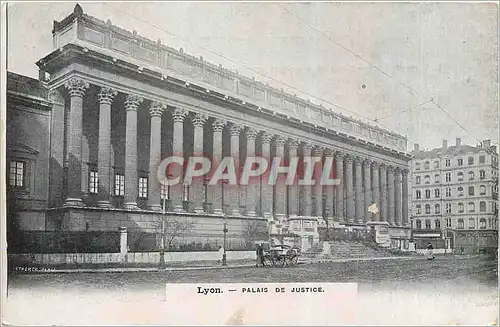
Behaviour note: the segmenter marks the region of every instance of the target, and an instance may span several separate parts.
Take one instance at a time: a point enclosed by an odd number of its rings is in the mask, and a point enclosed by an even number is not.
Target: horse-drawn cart
[[[277,267],[292,266],[297,265],[300,256],[300,252],[298,248],[293,247],[285,245],[275,245],[277,246],[272,246],[268,249],[264,251],[264,262],[265,266],[272,267]]]

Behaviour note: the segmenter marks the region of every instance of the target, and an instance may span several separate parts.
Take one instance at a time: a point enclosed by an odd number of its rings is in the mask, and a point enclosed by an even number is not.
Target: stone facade
[[[349,228],[366,228],[366,222],[385,221],[396,236],[409,230],[408,209],[408,187],[404,185],[410,157],[406,152],[406,139],[399,135],[355,120],[197,58],[145,38],[89,16],[77,5],[73,13],[61,21],[53,23],[54,51],[37,62],[41,79],[51,96],[51,112],[52,129],[42,136],[50,141],[51,152],[44,152],[50,179],[45,173],[47,220],[46,228],[86,230],[117,229],[121,226],[155,232],[162,215],[161,208],[166,207],[168,217],[192,221],[196,224],[189,237],[222,239],[222,219],[228,219],[229,237],[242,240],[247,223],[269,225],[272,234],[290,231],[303,236],[309,245],[318,241],[317,227],[326,219]],[[171,155],[189,156],[200,153],[215,161],[231,156],[239,160],[254,154],[269,158],[280,157],[286,162],[290,157],[319,156],[322,164],[333,166],[334,176],[342,182],[336,186],[286,185],[281,178],[273,187],[259,180],[249,185],[208,184],[201,179],[188,186],[178,185],[161,190],[154,177],[160,160]],[[380,214],[373,215],[365,209],[374,202],[381,208]]]
[[[444,140],[441,148],[426,151],[420,150],[417,144],[413,152],[412,169],[412,217],[411,221],[415,240],[423,239],[421,246],[426,241],[434,239],[444,239],[447,247],[457,250],[463,247],[465,251],[474,252],[483,248],[496,248],[498,240],[498,155],[495,148],[488,139],[478,146],[463,145],[458,137],[454,146],[448,146],[448,142]]]

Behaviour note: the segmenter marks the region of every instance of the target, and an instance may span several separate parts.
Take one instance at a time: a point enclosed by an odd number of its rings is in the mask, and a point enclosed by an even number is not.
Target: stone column
[[[325,208],[327,213],[327,217],[331,218],[335,216],[334,207],[335,198],[334,194],[335,188],[337,186],[331,185],[326,185],[323,187],[323,191],[325,194]],[[326,149],[325,154],[325,163],[329,162],[333,166],[333,151],[329,149]],[[332,167],[332,171],[333,171],[333,167]]]
[[[288,185],[288,194],[289,216],[294,217],[298,216],[299,208],[298,204],[299,206],[298,188],[297,177],[292,185]],[[289,160],[290,162],[291,158],[297,157],[297,153],[298,143],[296,140],[290,140],[288,144]]]
[[[128,95],[125,103],[126,115],[125,165],[125,186],[124,207],[127,209],[137,209],[138,185],[137,158],[137,111],[140,104],[142,103],[143,99],[135,95]]]
[[[98,96],[100,105],[99,108],[99,128],[98,151],[98,185],[99,199],[97,203],[98,207],[110,207],[111,183],[111,106],[112,102],[117,93],[117,91],[109,87],[102,87]]]
[[[161,194],[161,185],[157,176],[157,170],[161,161],[161,129],[162,115],[166,107],[164,104],[157,102],[152,102],[149,109],[150,119],[150,149],[148,181],[148,205],[149,209],[157,211],[161,210],[160,198]]]
[[[184,120],[188,113],[189,112],[181,108],[175,108],[172,113],[173,123],[173,137],[172,148],[173,156],[177,156],[182,158],[186,158],[185,157],[183,142],[184,130],[183,128]],[[171,165],[172,178],[180,177],[180,183],[171,186],[171,196],[173,211],[180,212],[184,211],[183,200],[184,202],[183,167],[177,164]]]
[[[323,186],[321,182],[321,176],[323,165],[322,158],[323,160],[323,153],[324,149],[321,147],[314,147],[314,157],[319,157],[320,161],[316,164],[314,174],[314,178],[315,182],[313,187],[314,201],[314,207],[313,211],[315,216],[319,217],[323,217]]]
[[[380,187],[380,221],[388,221],[387,195],[387,168],[385,164],[380,164],[380,177],[379,181]]]
[[[274,209],[275,217],[280,221],[285,217],[286,209],[286,199],[287,195],[286,176],[283,174],[279,174],[277,177],[276,183],[274,187]],[[285,153],[284,146],[286,139],[278,135],[275,140],[275,157],[281,158],[280,164],[282,165],[285,161]]]
[[[335,173],[336,179],[340,180],[340,184],[335,186],[336,197],[335,202],[335,215],[340,223],[344,223],[346,218],[344,211],[344,192],[345,180],[344,175],[343,162],[345,155],[340,152],[335,152],[335,162],[336,168]]]
[[[231,141],[230,148],[231,152],[231,156],[234,161],[236,176],[238,183],[240,179],[240,173],[241,171],[239,161],[239,154],[240,144],[239,139],[242,126],[235,124],[233,124],[230,129]],[[239,182],[237,185],[226,184],[228,192],[224,193],[228,195],[229,210],[229,214],[234,215],[240,215]]]
[[[312,215],[312,185],[302,185],[302,196],[299,197],[299,200],[302,204],[302,215],[308,217]],[[310,144],[305,143],[302,148],[303,152],[302,153],[302,158],[311,157],[312,147]],[[303,161],[303,171],[307,170],[307,164]]]
[[[395,202],[395,223],[398,227],[402,225],[402,175],[401,169],[397,168],[396,167],[395,174],[395,197],[396,195]]]
[[[408,183],[408,170],[403,168],[402,173],[402,220],[403,226],[408,227],[409,225],[408,214],[409,216],[408,207],[409,196]]]
[[[269,177],[269,172],[272,164],[271,157],[270,144],[273,134],[265,132],[261,135],[262,153],[263,158],[267,160],[268,164],[268,168],[266,172],[261,176],[261,210],[264,217],[268,218],[272,216],[273,208],[273,185],[269,185],[268,181]],[[281,146],[283,148],[284,140]]]
[[[380,168],[378,163],[376,162],[372,162],[372,179],[373,183],[372,188],[372,192],[373,197],[372,199],[373,203],[375,203],[378,208],[379,212],[378,213],[373,215],[373,221],[380,221],[381,215],[381,211],[380,213],[381,208],[380,193],[380,179],[379,170]]]
[[[371,175],[371,161],[367,159],[368,160],[364,160],[363,164],[364,172],[363,180],[364,190],[364,223],[368,222],[372,220],[372,215],[373,214],[368,211],[369,206],[373,204],[372,194]]]
[[[353,223],[355,215],[355,196],[353,188],[353,159],[354,159],[351,155],[347,155],[345,159],[346,170],[345,173],[346,194],[347,216],[346,223]]]
[[[387,221],[391,224],[389,225],[394,225],[395,221],[395,193],[394,172],[394,167],[390,166],[387,168],[388,190],[388,208]]]
[[[356,157],[354,161],[355,165],[355,222],[358,224],[362,224],[364,219],[364,205],[363,200],[362,177],[362,158]]]
[[[203,157],[204,155],[203,147],[204,143],[203,139],[204,129],[204,125],[208,119],[208,116],[200,113],[197,113],[192,119],[194,131],[193,142],[193,157]],[[190,200],[193,204],[194,212],[199,213],[204,213],[204,201],[205,197],[204,182],[204,176],[200,177],[194,177],[192,181],[190,186],[190,190],[189,194]]]
[[[128,248],[127,228],[126,227],[121,226],[119,230],[120,232],[120,251],[121,261],[126,263],[127,259]]]
[[[248,185],[246,185],[246,215],[252,217],[256,216],[256,207],[259,189],[259,178],[255,177],[251,177],[249,180]],[[255,157],[255,140],[259,132],[253,129],[249,128],[246,130],[247,152],[246,157]],[[241,187],[245,187],[243,184]]]
[[[82,131],[83,99],[86,90],[89,86],[88,82],[78,78],[71,78],[65,83],[65,87],[67,88],[70,95],[70,104],[68,134],[68,169],[67,184],[68,190],[65,205],[70,206],[83,206],[81,190],[82,180]]]
[[[213,135],[213,141],[212,164],[215,168],[219,165],[222,159],[222,133],[223,129],[227,122],[216,118],[212,125]],[[211,201],[212,209],[214,214],[223,215],[223,192],[222,183],[220,180],[217,184],[208,186],[211,188]]]

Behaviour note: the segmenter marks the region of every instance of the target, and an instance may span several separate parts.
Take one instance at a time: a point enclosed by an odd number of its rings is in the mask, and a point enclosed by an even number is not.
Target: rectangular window
[[[94,194],[98,193],[98,172],[96,171],[90,171],[89,174],[89,193],[93,193]]]
[[[446,226],[447,228],[451,228],[451,218],[446,218]]]
[[[446,188],[446,197],[451,197],[451,188],[447,187],[449,188]]]
[[[475,227],[475,219],[473,218],[469,218],[469,229],[474,229]]]
[[[446,211],[446,213],[451,213],[451,205],[452,204],[448,203],[445,205]]]
[[[473,165],[474,163],[474,158],[472,157],[468,157],[468,165]]]
[[[148,178],[146,177],[140,177],[139,180],[139,197],[142,198],[147,198],[148,196]]]
[[[115,174],[115,195],[118,196],[123,196],[124,194],[124,187],[125,185],[124,174]]]
[[[9,185],[15,187],[24,187],[25,166],[25,162],[23,161],[22,161],[15,160],[10,162],[10,172],[9,170],[10,177],[10,181]]]
[[[451,160],[450,159],[446,159],[445,162],[445,166],[448,167],[451,165]]]
[[[457,160],[458,166],[463,166],[463,159],[459,159]]]
[[[426,229],[431,229],[431,221],[428,219],[426,219],[425,222]]]
[[[451,174],[452,173],[448,172],[445,174],[445,178],[446,182],[451,182]]]
[[[464,229],[464,223],[463,219],[459,219],[458,221],[457,228],[460,229]]]
[[[485,162],[485,157],[486,156],[483,155],[479,156],[479,162],[480,164],[484,164]]]
[[[468,194],[469,196],[473,196],[474,194],[474,186],[469,186],[468,190]]]

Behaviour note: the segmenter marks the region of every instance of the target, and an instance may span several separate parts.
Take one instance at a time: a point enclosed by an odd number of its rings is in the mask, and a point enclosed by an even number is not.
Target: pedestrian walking
[[[430,260],[434,260],[435,258],[434,254],[433,253],[433,247],[431,243],[429,242],[427,246],[427,259]]]

